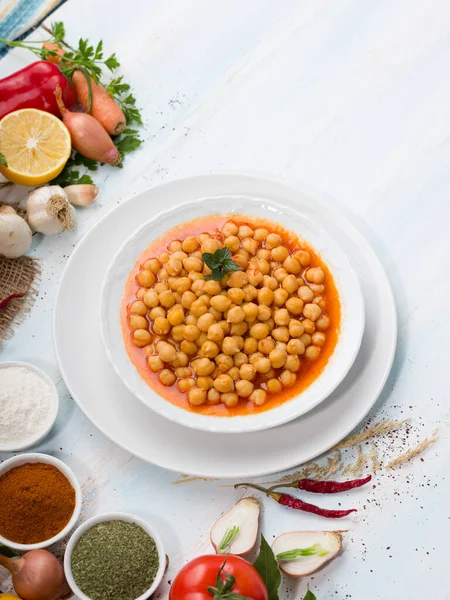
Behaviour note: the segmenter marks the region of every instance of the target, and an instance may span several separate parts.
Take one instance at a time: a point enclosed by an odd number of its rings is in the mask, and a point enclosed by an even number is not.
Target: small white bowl
[[[96,525],[107,521],[118,520],[130,523],[134,523],[141,527],[155,542],[159,559],[159,567],[154,580],[150,588],[135,600],[146,600],[154,593],[160,584],[164,575],[166,567],[166,555],[161,540],[152,527],[143,519],[127,513],[116,512],[102,514],[89,519],[77,528],[71,537],[66,547],[64,559],[64,568],[67,581],[69,586],[75,595],[81,600],[91,600],[87,595],[82,592],[76,583],[73,576],[71,566],[72,553],[77,543],[83,534],[91,528]]]
[[[38,453],[27,453],[9,459],[0,464],[0,478],[7,472],[14,468],[24,464],[35,463],[42,463],[51,465],[55,467],[64,474],[75,491],[75,507],[71,519],[61,531],[53,537],[38,543],[28,544],[23,544],[14,542],[0,535],[0,544],[3,544],[15,550],[24,552],[36,549],[45,548],[59,541],[67,535],[73,528],[80,515],[82,503],[82,494],[80,485],[72,470],[62,461],[49,455]]]
[[[48,375],[39,368],[29,363],[18,361],[9,361],[0,363],[0,369],[11,367],[23,367],[34,372],[46,382],[50,387],[52,391],[52,405],[48,419],[48,424],[44,431],[39,432],[25,441],[19,444],[0,444],[0,452],[15,452],[22,451],[36,445],[48,435],[56,420],[59,407],[59,396],[55,385]]]

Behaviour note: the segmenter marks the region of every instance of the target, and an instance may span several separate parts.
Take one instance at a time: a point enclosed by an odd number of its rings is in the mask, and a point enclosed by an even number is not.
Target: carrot
[[[92,93],[92,98],[90,114],[97,119],[107,132],[111,135],[117,135],[124,131],[126,124],[126,119],[120,107],[117,103],[103,87],[95,82],[91,76],[90,80]],[[73,73],[72,81],[75,86],[78,99],[86,111],[88,110],[89,102],[89,92],[87,79],[81,71],[78,70]]]
[[[59,64],[61,62],[61,58],[59,58],[67,52],[61,48],[61,47],[54,43],[49,41],[43,43],[43,48],[50,51],[54,51],[60,56],[47,56],[46,60],[55,64]]]

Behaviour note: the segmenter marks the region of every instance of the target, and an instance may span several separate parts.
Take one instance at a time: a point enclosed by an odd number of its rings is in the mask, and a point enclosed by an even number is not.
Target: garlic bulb
[[[24,255],[31,245],[32,239],[32,233],[29,226],[23,218],[18,215],[3,211],[0,214],[0,254],[8,258],[16,258]]]
[[[65,187],[64,190],[68,196],[69,200],[72,205],[79,206],[86,206],[92,203],[98,194],[99,190],[96,185],[88,184],[76,184]]]
[[[54,235],[72,229],[75,221],[75,210],[70,203],[67,195],[60,186],[45,186],[36,189],[31,192],[27,200],[27,209],[28,221],[31,227],[37,231],[46,235]]]

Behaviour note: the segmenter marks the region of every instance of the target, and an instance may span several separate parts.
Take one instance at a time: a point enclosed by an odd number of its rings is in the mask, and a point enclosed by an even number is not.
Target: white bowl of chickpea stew
[[[107,354],[116,372],[133,394],[156,412],[177,423],[198,429],[227,433],[249,432],[276,426],[301,416],[327,398],[347,374],[358,353],[364,329],[364,304],[358,279],[345,255],[334,240],[316,223],[292,208],[256,199],[234,196],[201,200],[182,205],[159,215],[139,229],[116,254],[106,274],[101,301],[101,331]]]

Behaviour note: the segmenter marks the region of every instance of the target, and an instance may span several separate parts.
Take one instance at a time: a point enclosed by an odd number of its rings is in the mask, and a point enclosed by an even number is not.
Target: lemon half
[[[48,182],[55,178],[63,169],[71,153],[71,140],[69,131],[62,121],[52,114],[31,108],[15,111],[5,116],[0,122],[0,151],[4,156],[7,162],[8,167],[0,166],[0,171],[6,178],[14,183],[27,186],[37,186]]]

